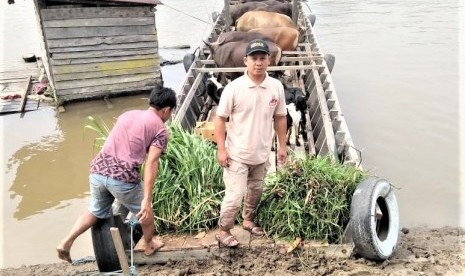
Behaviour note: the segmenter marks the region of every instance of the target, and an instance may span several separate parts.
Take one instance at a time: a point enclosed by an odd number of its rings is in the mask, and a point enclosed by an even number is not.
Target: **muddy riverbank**
[[[254,250],[238,249],[229,257],[224,259],[217,257],[201,261],[193,261],[173,262],[162,265],[154,265],[140,266],[136,268],[138,275],[250,275],[403,275],[463,275],[465,271],[465,255],[464,248],[465,244],[464,229],[454,228],[412,228],[405,234],[400,232],[400,239],[395,253],[389,260],[379,263],[370,261],[360,258],[352,257],[348,259],[328,259],[318,255],[311,255],[306,252],[296,251],[292,254],[288,254],[271,249],[265,250]],[[61,262],[53,264],[41,264],[0,270],[0,275],[97,275],[98,271],[95,261],[73,265]]]

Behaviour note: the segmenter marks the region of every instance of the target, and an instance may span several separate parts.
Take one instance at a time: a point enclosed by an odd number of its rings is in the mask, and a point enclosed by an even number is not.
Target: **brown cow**
[[[227,32],[221,33],[217,40],[214,44],[225,44],[231,42],[243,41],[244,42],[249,42],[255,39],[261,39],[267,41],[273,41],[273,39],[272,38],[260,33],[261,32],[253,32],[233,31],[229,31],[231,32]]]
[[[294,51],[296,48],[299,41],[299,31],[294,28],[288,27],[275,27],[273,28],[258,28],[250,30],[249,33],[255,33],[260,34],[271,39],[275,43],[284,51]]]
[[[275,0],[272,0],[276,2],[276,3],[263,6],[259,6],[253,10],[257,11],[263,11],[274,12],[286,15],[292,18],[292,5],[288,3],[281,3]],[[259,2],[262,3],[268,3],[269,0],[266,2]]]
[[[258,10],[262,11],[275,12],[287,15],[287,16],[292,17],[292,5],[288,3],[283,3],[279,1],[275,0],[267,0],[263,2],[248,2],[241,4],[231,6],[230,11],[230,16],[232,24],[234,25],[238,18],[239,18],[245,13],[249,11]]]
[[[244,60],[245,54],[245,50],[249,42],[238,41],[236,42],[231,42],[223,44],[214,44],[210,45],[213,55],[213,59],[218,67],[227,67],[225,68],[234,67],[245,67]],[[282,51],[275,43],[267,41],[268,46],[270,51],[271,61],[270,65],[277,65],[281,58],[281,53]],[[242,75],[244,72],[224,72],[225,76],[232,80]]]
[[[255,10],[257,8],[261,7],[265,7],[268,5],[267,4],[259,2],[248,2],[242,4],[232,5],[230,8],[230,16],[232,24],[235,24],[236,20],[240,17],[245,13],[249,11]]]
[[[291,18],[285,15],[273,12],[259,11],[249,11],[240,17],[236,22],[236,29],[240,31],[247,31],[258,28],[264,28],[281,27],[285,26],[297,29]]]

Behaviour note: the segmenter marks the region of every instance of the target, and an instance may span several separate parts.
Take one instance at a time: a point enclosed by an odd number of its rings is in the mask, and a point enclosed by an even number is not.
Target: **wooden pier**
[[[38,82],[40,73],[39,66],[37,62],[12,61],[10,62],[0,63],[0,114],[31,111],[37,109],[39,105],[39,100],[28,99],[28,95],[33,95],[33,85]]]

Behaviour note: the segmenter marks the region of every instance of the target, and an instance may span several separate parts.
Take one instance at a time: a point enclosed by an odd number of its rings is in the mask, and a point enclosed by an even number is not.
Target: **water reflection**
[[[93,140],[96,134],[84,129],[86,118],[91,115],[111,125],[115,117],[126,109],[147,108],[147,100],[142,95],[123,99],[112,99],[113,108],[109,109],[103,101],[97,101],[90,103],[78,103],[68,106],[66,113],[56,114],[52,108],[47,108],[42,112],[43,118],[37,118],[40,113],[34,114],[30,113],[31,120],[41,123],[35,125],[35,128],[42,128],[46,125],[55,126],[53,131],[44,135],[30,127],[24,120],[13,129],[9,130],[7,143],[19,149],[12,155],[7,164],[7,174],[13,178],[12,185],[8,190],[11,200],[19,201],[14,214],[14,218],[21,220],[50,208],[62,208],[67,206],[66,201],[70,199],[87,197],[88,193],[88,173],[89,163],[98,150],[93,148]],[[28,135],[30,140],[20,144],[13,137]]]

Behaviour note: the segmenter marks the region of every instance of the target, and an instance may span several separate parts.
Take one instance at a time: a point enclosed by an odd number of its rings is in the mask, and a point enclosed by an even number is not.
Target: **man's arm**
[[[152,198],[153,188],[158,172],[158,165],[159,159],[162,153],[161,149],[155,146],[150,146],[145,165],[143,181],[143,191],[144,195],[141,204],[141,211],[137,215],[138,218],[142,223],[148,219],[153,219]]]
[[[229,157],[225,147],[226,127],[226,118],[219,116],[215,116],[215,131],[214,133],[217,145],[218,154],[217,155],[218,161],[221,167],[227,167],[229,162],[228,161]]]
[[[286,161],[287,157],[286,133],[287,129],[287,123],[286,116],[284,115],[280,116],[276,115],[275,117],[274,115],[274,125],[275,131],[277,135],[279,144],[278,157],[278,163],[282,164]]]

